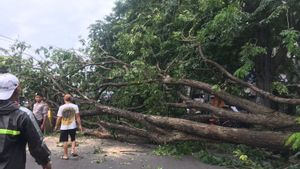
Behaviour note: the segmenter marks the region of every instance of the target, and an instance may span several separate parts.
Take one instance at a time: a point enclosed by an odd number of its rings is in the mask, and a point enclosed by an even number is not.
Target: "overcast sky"
[[[3,36],[24,41],[30,44],[35,48],[42,46],[48,46],[52,45],[56,47],[67,48],[75,48],[79,46],[79,41],[78,43],[79,36],[86,38],[88,34],[88,26],[98,20],[102,20],[103,18],[111,13],[116,0],[0,0],[0,46],[6,48],[12,42],[2,37]]]

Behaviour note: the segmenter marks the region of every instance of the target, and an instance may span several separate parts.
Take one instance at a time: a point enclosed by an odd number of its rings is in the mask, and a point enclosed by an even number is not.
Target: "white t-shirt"
[[[79,112],[79,110],[78,106],[72,103],[67,103],[59,107],[58,113],[57,115],[58,117],[62,117],[61,126],[60,130],[66,130],[73,129],[77,128],[76,121],[76,114],[80,113]]]

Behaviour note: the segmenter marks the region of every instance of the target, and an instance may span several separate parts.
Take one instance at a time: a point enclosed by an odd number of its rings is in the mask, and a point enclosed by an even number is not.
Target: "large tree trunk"
[[[99,104],[95,104],[100,114],[106,114],[121,117],[138,122],[142,124],[150,123],[150,125],[154,125],[169,134],[163,135],[154,131],[150,130],[138,129],[136,131],[129,129],[128,130],[122,126],[114,125],[110,125],[110,128],[113,128],[123,130],[127,130],[127,132],[135,133],[140,136],[145,137],[151,138],[157,142],[171,142],[168,140],[185,140],[197,140],[197,138],[229,142],[230,143],[243,144],[255,147],[259,147],[266,148],[273,150],[283,150],[288,148],[283,145],[285,141],[291,133],[274,132],[268,131],[256,131],[248,129],[243,129],[231,128],[214,125],[205,124],[183,119],[176,118],[147,115],[139,113],[132,112],[112,107],[106,106]],[[162,137],[165,136],[163,140],[154,139],[152,138],[158,137]],[[104,124],[103,122],[100,123]]]
[[[266,27],[259,27],[256,35],[258,39],[258,45],[266,48],[267,52],[267,53],[256,57],[255,59],[255,63],[256,83],[257,87],[267,92],[271,93],[272,76],[272,61],[271,57],[272,53],[272,49],[269,43],[270,35],[271,37],[270,30],[272,28]],[[271,100],[262,96],[258,93],[257,102],[257,103],[261,104],[267,107],[271,107]]]
[[[135,135],[141,137],[147,138],[151,141],[155,143],[161,144],[165,144],[170,142],[183,141],[206,141],[209,139],[204,139],[200,137],[177,131],[174,131],[170,130],[163,135],[154,131],[148,131],[144,129],[135,128],[122,125],[115,124],[102,121],[98,121],[99,125],[110,129],[114,129],[120,131],[133,135]]]
[[[255,66],[256,64],[256,83],[257,87],[267,92],[271,93],[271,81],[272,83],[271,74],[271,56],[260,56],[256,58]],[[267,98],[258,94],[258,96],[256,102],[265,106],[270,107],[271,107],[271,101]]]
[[[117,124],[108,123],[101,121],[98,123],[108,128],[120,131],[141,137],[147,138],[153,142],[160,143],[189,140],[200,140],[205,139],[224,142],[249,145],[249,146],[267,148],[273,150],[284,150],[289,149],[284,144],[290,133],[286,132],[260,131],[253,129],[231,128],[222,126],[212,125],[195,121],[177,118],[156,116],[133,112],[99,104],[94,101],[86,101],[90,104],[95,104],[95,110],[87,111],[82,115],[89,116],[98,115],[102,114],[115,116],[126,119],[135,123],[140,123],[143,127],[139,128]],[[218,117],[261,126],[266,127],[263,130],[291,127],[299,127],[295,117],[276,111],[270,108],[230,94],[224,91],[217,91],[213,90],[211,85],[198,81],[186,79],[174,79],[168,76],[161,78],[161,82],[165,84],[189,86],[194,88],[201,89],[222,99],[232,105],[242,108],[247,111],[245,113],[229,111],[221,108],[214,107],[208,104],[203,104],[189,100],[184,103],[178,103],[172,104],[178,107],[190,107],[202,109],[210,111],[214,115]]]
[[[181,79],[177,80],[170,77],[165,77],[162,79],[163,83],[170,84],[184,85],[189,86],[200,89],[217,96],[224,100],[228,103],[230,104],[244,109],[250,113],[257,114],[270,115],[275,117],[279,120],[284,121],[288,121],[292,123],[294,125],[298,125],[295,117],[287,115],[283,113],[279,112],[267,107],[255,103],[250,101],[230,94],[224,91],[217,91],[213,90],[211,85],[198,81],[186,79]]]
[[[113,136],[109,134],[108,133],[106,129],[111,129],[119,131],[123,134],[127,134],[145,138],[154,143],[163,144],[180,141],[207,141],[211,142],[211,141],[215,142],[212,140],[206,139],[196,136],[195,136],[185,133],[173,130],[169,130],[163,129],[167,132],[164,132],[163,134],[159,132],[146,130],[142,128],[136,128],[132,126],[128,126],[101,121],[97,121],[97,123],[84,121],[90,125],[100,126],[99,127],[99,129],[93,130],[89,130],[85,131],[85,134],[95,136],[99,138],[113,138]]]
[[[285,141],[291,133],[286,133],[266,131],[256,131],[245,129],[240,129],[224,127],[219,126],[215,125],[211,125],[200,123],[194,122],[187,120],[174,118],[162,117],[153,116],[149,116],[145,118],[150,122],[161,127],[166,127],[174,129],[188,133],[192,133],[201,137],[218,140],[220,140],[231,143],[241,144],[250,145],[248,146],[267,148],[274,150],[281,150],[288,149],[284,145]]]
[[[224,118],[229,120],[233,120],[241,122],[250,124],[259,125],[273,129],[278,128],[282,128],[292,126],[296,126],[294,122],[292,121],[282,120],[282,119],[270,114],[268,115],[264,115],[258,114],[258,115],[246,113],[236,112],[231,111],[216,107],[210,105],[205,103],[199,103],[194,101],[190,101],[185,103],[180,103],[168,104],[171,106],[185,108],[196,108],[198,109],[210,111],[215,116]]]
[[[212,88],[212,86],[206,83],[198,81],[187,79],[180,79],[176,80],[168,76],[162,79],[163,83],[170,84],[192,86],[190,87],[201,89],[211,94],[215,95],[229,103],[229,104],[237,106],[242,108],[250,112],[255,114],[262,113],[262,114],[271,113],[275,111],[267,107],[260,105],[257,104],[248,100],[240,98],[241,97],[234,96],[224,91],[217,91]]]

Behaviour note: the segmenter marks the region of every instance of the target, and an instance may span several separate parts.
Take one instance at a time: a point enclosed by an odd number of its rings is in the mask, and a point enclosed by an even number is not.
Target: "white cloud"
[[[0,13],[0,35],[3,35],[25,41],[31,44],[35,47],[52,45],[65,48],[70,48],[78,46],[78,37],[81,36],[85,38],[88,34],[88,26],[96,20],[101,19],[110,14],[114,5],[115,0],[42,0],[1,0]]]

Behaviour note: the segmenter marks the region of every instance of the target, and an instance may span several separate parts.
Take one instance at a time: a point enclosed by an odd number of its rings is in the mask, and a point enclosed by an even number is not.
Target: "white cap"
[[[7,100],[11,97],[15,90],[18,86],[19,85],[19,81],[17,77],[9,73],[0,74],[0,100]]]

